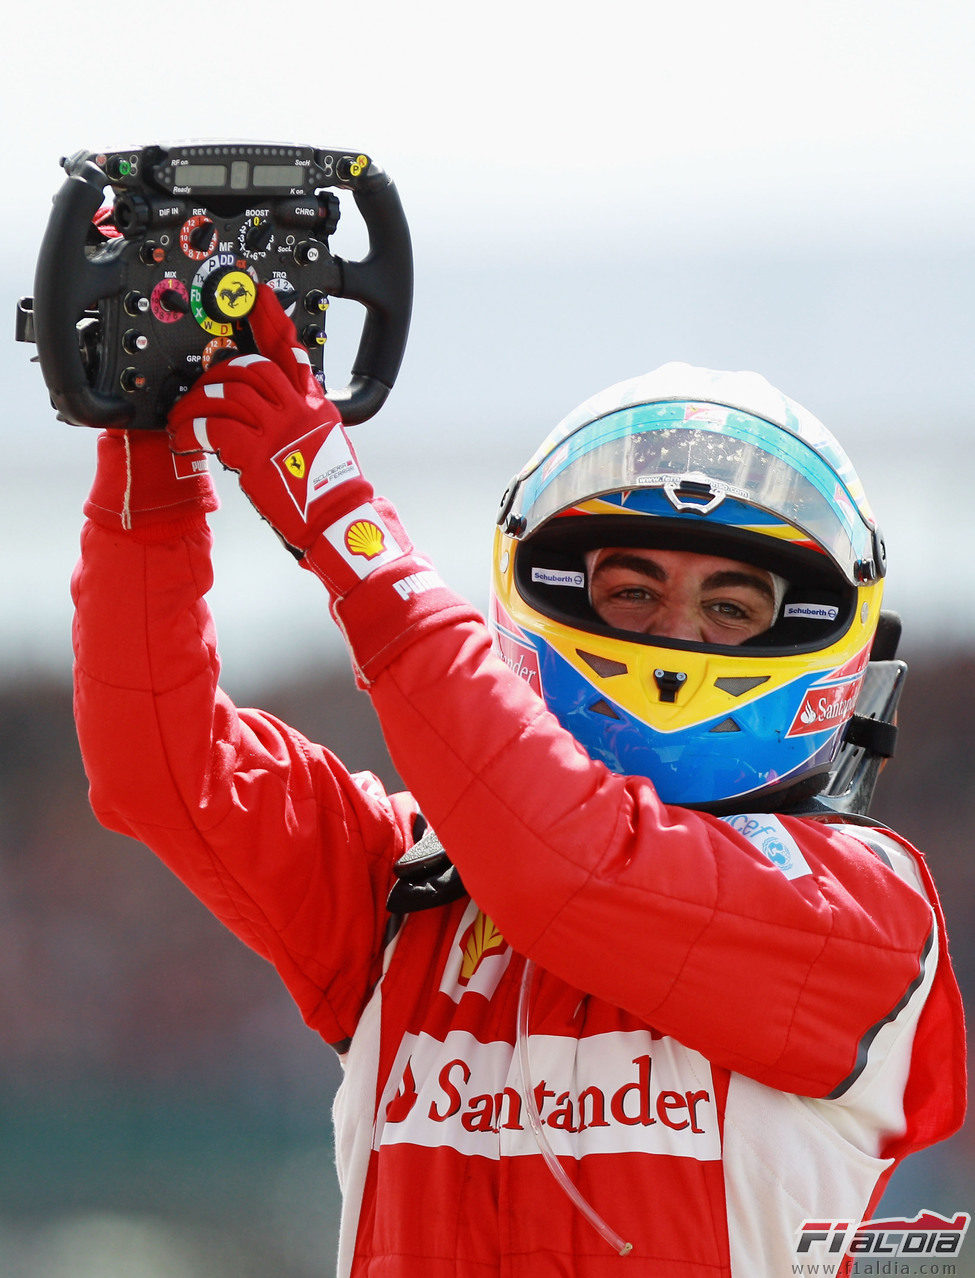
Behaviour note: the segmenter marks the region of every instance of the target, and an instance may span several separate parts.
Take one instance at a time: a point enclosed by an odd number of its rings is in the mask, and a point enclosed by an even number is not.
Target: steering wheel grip
[[[348,426],[368,419],[382,406],[398,374],[408,338],[413,297],[413,267],[411,241],[408,227],[396,187],[382,169],[372,164],[355,186],[352,193],[369,235],[369,251],[362,261],[341,261],[342,285],[337,295],[363,303],[367,312],[349,384],[342,390],[328,392]]]
[[[102,253],[97,260],[85,255],[92,219],[103,202],[104,174],[88,161],[68,177],[55,197],[38,258],[34,283],[33,318],[36,347],[42,374],[60,418],[72,423],[105,427],[124,427],[134,415],[134,408],[124,397],[96,391],[89,383],[80,348],[77,327],[86,310],[119,291],[122,267],[116,254]]]

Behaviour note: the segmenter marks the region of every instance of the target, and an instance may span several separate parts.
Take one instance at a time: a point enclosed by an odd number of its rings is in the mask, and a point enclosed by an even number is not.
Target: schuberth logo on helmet
[[[580,571],[568,571],[542,568],[533,566],[531,572],[532,581],[546,585],[579,588],[585,588],[586,583],[585,574]]]

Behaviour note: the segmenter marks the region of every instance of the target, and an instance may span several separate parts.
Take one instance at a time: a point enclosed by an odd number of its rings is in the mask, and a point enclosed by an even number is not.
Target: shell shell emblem
[[[348,527],[345,534],[345,544],[351,554],[361,556],[370,560],[383,553],[385,549],[385,539],[383,531],[376,523],[368,520],[357,520]]]
[[[493,953],[502,952],[507,948],[507,943],[491,918],[480,911],[460,941],[462,956],[459,983],[466,984],[474,974],[484,958]]]

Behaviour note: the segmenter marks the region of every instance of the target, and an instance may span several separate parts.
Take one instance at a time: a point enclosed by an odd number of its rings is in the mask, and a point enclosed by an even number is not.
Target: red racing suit
[[[390,794],[268,714],[236,708],[220,690],[213,624],[203,597],[212,580],[204,500],[197,496],[126,527],[92,499],[76,576],[76,715],[93,808],[103,823],[147,843],[236,935],[275,965],[309,1025],[341,1052],[346,1076],[335,1102],[337,1161],[344,1202],[338,1271],[370,1278],[616,1274],[693,1278],[790,1274],[803,1222],[867,1219],[896,1161],[956,1129],[964,1108],[963,1022],[936,896],[920,856],[891,833],[765,814],[720,818],[662,804],[647,779],[614,775],[589,758],[518,677],[494,657],[482,618],[427,571],[406,590],[396,562],[374,572],[335,608],[409,794]],[[392,921],[386,905],[396,862],[412,845],[420,808],[447,849],[469,895]]]

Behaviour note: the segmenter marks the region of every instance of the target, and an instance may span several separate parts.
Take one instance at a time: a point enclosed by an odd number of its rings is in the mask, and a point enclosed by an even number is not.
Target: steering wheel
[[[398,374],[408,336],[412,305],[413,269],[409,231],[396,188],[384,171],[361,153],[282,145],[211,143],[104,153],[81,152],[61,162],[68,175],[55,198],[36,266],[33,299],[21,300],[24,340],[35,341],[41,371],[60,419],[91,427],[162,428],[171,404],[213,360],[251,347],[246,318],[259,280],[270,284],[293,319],[324,387],[324,316],[332,297],[356,301],[366,309],[348,385],[325,389],[348,425],[367,420],[381,408]],[[332,255],[328,242],[338,223],[340,206],[334,187],[350,191],[368,233],[368,251],[360,261],[348,261]],[[110,218],[105,205],[106,187],[115,190]]]

